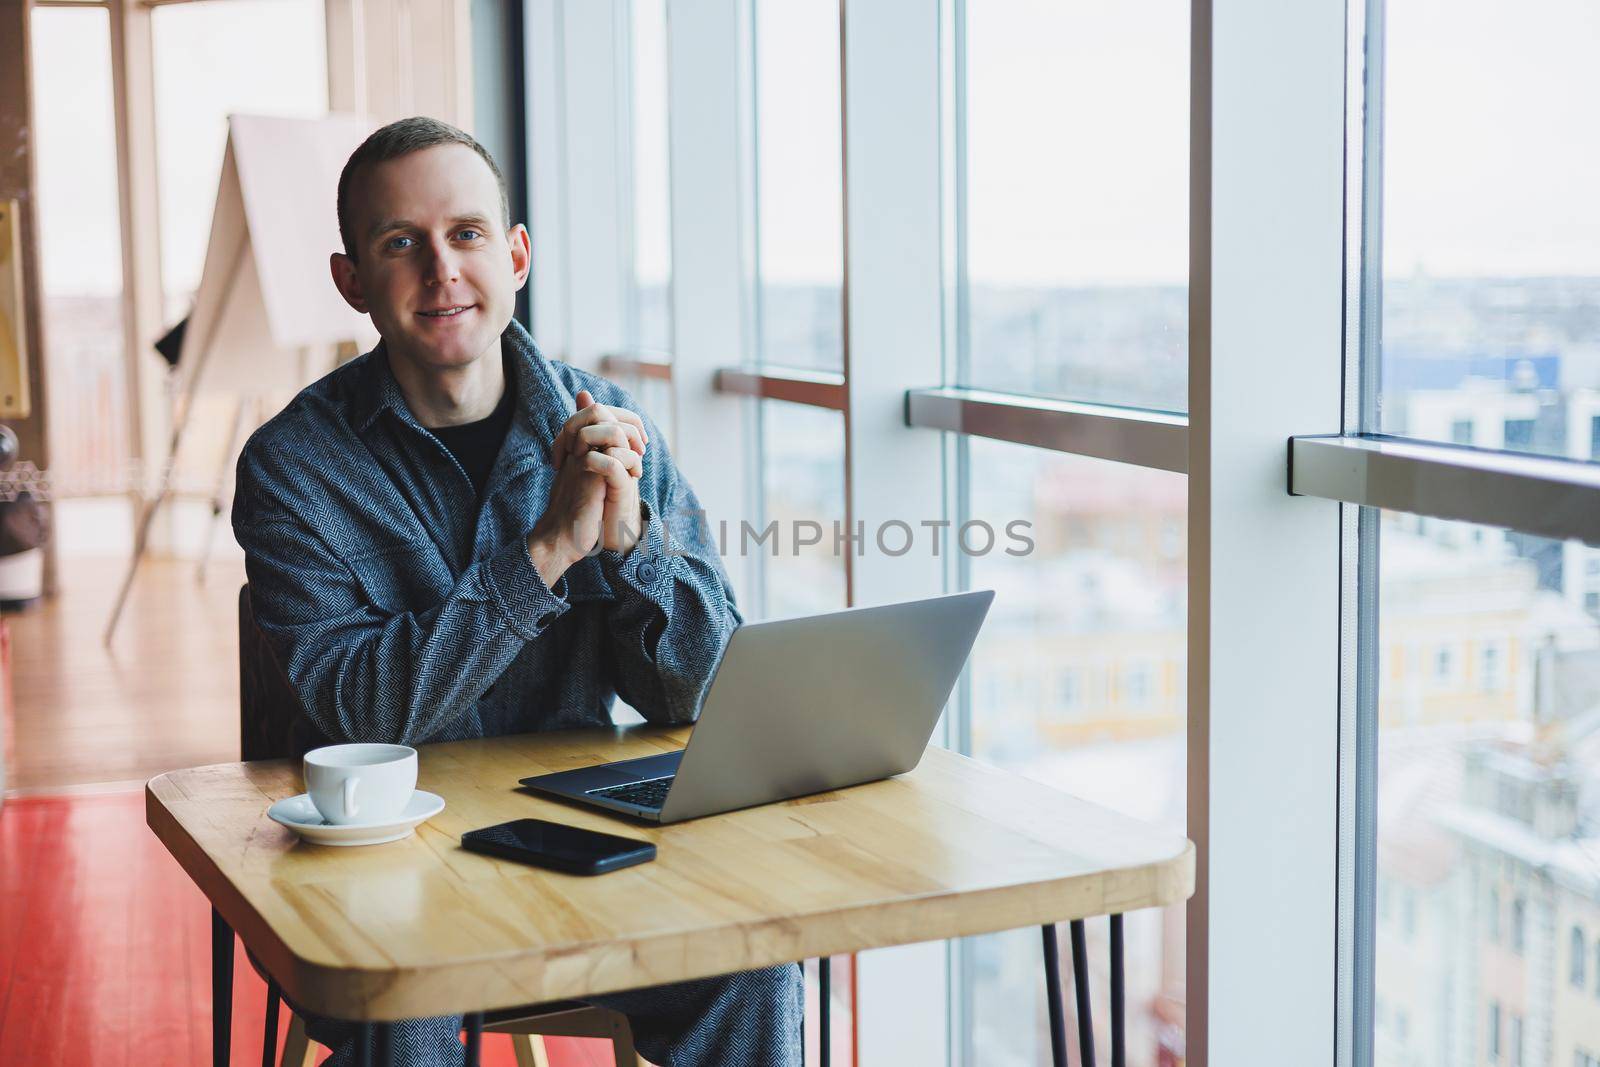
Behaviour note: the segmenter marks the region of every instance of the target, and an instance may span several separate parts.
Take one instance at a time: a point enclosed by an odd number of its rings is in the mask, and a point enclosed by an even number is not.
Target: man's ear
[[[507,239],[510,247],[517,290],[521,290],[526,282],[531,266],[531,240],[525,224],[518,223],[507,232]]]
[[[358,279],[355,261],[343,253],[335,252],[330,255],[330,268],[334,284],[348,304],[357,311],[364,314],[369,311]]]

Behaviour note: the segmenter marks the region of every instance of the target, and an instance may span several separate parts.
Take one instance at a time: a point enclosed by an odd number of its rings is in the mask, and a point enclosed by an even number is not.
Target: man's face
[[[488,165],[468,146],[447,143],[364,168],[354,185],[347,212],[356,261],[336,252],[332,258],[333,278],[352,308],[369,314],[392,354],[415,363],[421,369],[444,370],[461,367],[498,348],[498,340],[514,314],[515,294],[525,282],[529,267],[528,235],[522,224],[505,233],[498,185]]]

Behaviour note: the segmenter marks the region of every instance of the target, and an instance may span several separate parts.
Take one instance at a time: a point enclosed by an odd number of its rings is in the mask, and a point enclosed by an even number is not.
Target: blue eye
[[[458,237],[467,240],[473,240],[482,236],[478,231],[471,229],[464,229],[458,233]]]
[[[386,247],[392,250],[401,250],[404,246],[400,242],[409,242],[413,240],[410,236],[401,235],[393,238],[388,241]]]

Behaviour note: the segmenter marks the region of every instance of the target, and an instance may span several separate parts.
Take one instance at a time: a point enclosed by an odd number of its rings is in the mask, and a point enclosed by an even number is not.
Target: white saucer
[[[316,809],[307,793],[277,801],[267,810],[268,817],[293,831],[303,839],[316,844],[339,846],[353,846],[384,843],[402,839],[410,835],[416,826],[437,814],[445,808],[445,801],[436,794],[416,789],[399,817],[378,823],[328,824]]]

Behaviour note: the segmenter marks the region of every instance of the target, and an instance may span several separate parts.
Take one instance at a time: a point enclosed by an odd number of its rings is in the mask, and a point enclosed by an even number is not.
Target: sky
[[[1187,1],[1124,0],[1112,5],[1053,0],[984,0],[967,5],[969,267],[976,283],[1019,285],[1182,284],[1187,260]],[[1385,172],[1385,263],[1391,275],[1600,273],[1600,128],[1591,113],[1600,93],[1600,6],[1589,0],[1528,0],[1509,18],[1501,0],[1391,0]],[[201,267],[229,111],[313,115],[327,102],[319,0],[230,0],[155,9],[162,251],[169,292],[192,289]],[[842,273],[837,0],[755,0],[762,277],[770,281],[837,284]],[[50,292],[114,293],[120,284],[107,21],[102,11],[40,8],[33,15],[45,280]],[[640,0],[635,14],[636,252],[642,277],[665,275],[671,238],[666,223],[664,0]]]
[[[1391,0],[1389,11],[1385,146],[1385,266],[1387,274],[1482,275],[1600,274],[1600,125],[1594,113],[1600,94],[1600,6],[1592,0],[1528,0],[1509,6],[1501,0]]]

